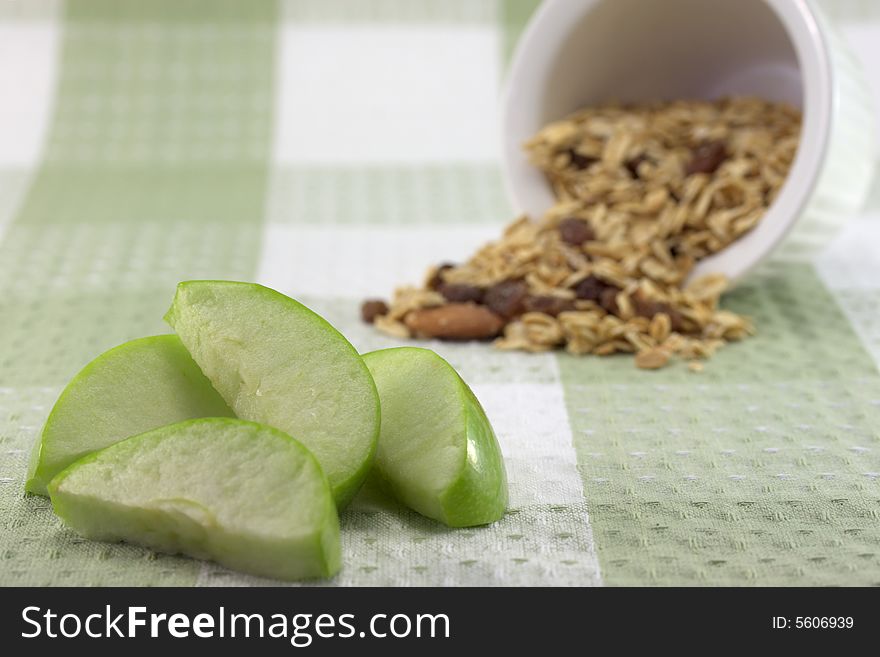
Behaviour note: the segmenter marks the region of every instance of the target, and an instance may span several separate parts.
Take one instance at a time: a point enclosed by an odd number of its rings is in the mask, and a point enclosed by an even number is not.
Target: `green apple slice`
[[[455,527],[488,524],[504,515],[508,498],[506,473],[500,448],[490,423],[475,395],[452,367],[432,350],[410,347],[383,349],[363,356],[378,388],[382,407],[381,431],[374,468],[379,480],[401,502],[424,515]]]
[[[353,346],[324,319],[291,298],[261,285],[228,281],[189,281],[180,283],[171,307],[165,317],[201,368],[238,417],[276,427],[301,441],[315,455],[327,476],[339,508],[348,503],[365,479],[374,457],[380,422],[378,393],[368,370]]]
[[[340,544],[338,516],[326,478],[314,457],[304,446],[275,428],[228,418],[205,418],[168,425],[130,438],[89,455],[71,465],[50,482],[49,491],[55,511],[69,526],[87,538],[108,541],[127,541],[172,554],[179,553],[215,561],[230,568],[257,575],[286,580],[333,575],[340,566]]]
[[[27,492],[47,495],[47,484],[60,471],[79,458],[128,437],[167,424],[193,418],[213,416],[231,416],[232,412],[199,369],[176,335],[163,335],[132,340],[107,351],[85,366],[69,383],[56,401],[32,453],[26,487]]]

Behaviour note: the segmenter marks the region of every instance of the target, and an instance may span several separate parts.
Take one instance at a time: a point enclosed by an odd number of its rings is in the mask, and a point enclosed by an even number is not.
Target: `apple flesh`
[[[374,470],[379,480],[399,501],[422,514],[454,527],[481,525],[498,520],[505,513],[508,497],[506,473],[500,448],[490,423],[477,398],[451,365],[429,349],[402,347],[376,351],[363,355],[376,384],[382,405],[382,423]]]
[[[274,428],[229,418],[205,418],[168,425],[130,438],[81,459],[57,475],[48,486],[55,512],[73,529],[87,538],[106,541],[122,540],[167,553],[179,553],[215,561],[230,568],[252,574],[286,580],[331,576],[339,569],[341,557],[338,516],[326,478],[314,457],[300,443]]]
[[[199,366],[238,417],[276,427],[302,442],[317,458],[327,476],[339,508],[348,503],[363,482],[374,458],[380,422],[379,399],[372,379],[360,355],[344,337],[325,320],[295,300],[261,285],[228,281],[187,281],[179,284],[172,306],[164,318],[175,330]]]
[[[47,484],[56,474],[81,457],[125,438],[164,425],[188,419],[212,416],[231,416],[232,412],[192,359],[176,335],[163,335],[132,340],[105,352],[83,368],[64,389],[53,408],[32,453],[26,487],[27,492],[47,495]]]

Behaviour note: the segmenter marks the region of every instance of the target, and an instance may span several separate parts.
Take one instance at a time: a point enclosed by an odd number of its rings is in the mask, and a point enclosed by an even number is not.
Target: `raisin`
[[[581,245],[583,242],[595,239],[595,234],[590,225],[586,220],[574,217],[570,217],[562,220],[558,227],[560,234],[562,240],[571,245]]]
[[[681,313],[665,303],[650,299],[645,296],[638,290],[632,297],[633,304],[636,315],[650,319],[659,313],[664,313],[669,316],[672,330],[677,331],[683,327],[683,317]]]
[[[455,265],[447,262],[438,266],[432,276],[427,283],[427,287],[430,289],[435,290],[443,283],[442,273],[455,267]]]
[[[481,303],[484,295],[484,290],[476,286],[465,284],[442,283],[435,289],[450,302],[464,303],[468,302]]]
[[[569,149],[568,152],[572,166],[579,170],[584,170],[599,160],[599,159],[591,156],[582,155],[573,149]]]
[[[385,315],[388,313],[389,309],[388,305],[382,300],[374,299],[364,301],[361,307],[361,316],[363,321],[367,323],[373,323],[377,317]]]
[[[529,295],[524,301],[524,310],[527,312],[537,312],[556,317],[559,313],[574,310],[574,304],[572,300],[553,296],[545,296]]]
[[[625,168],[627,169],[633,179],[640,179],[638,169],[641,163],[647,161],[648,159],[645,155],[641,154],[637,156],[628,160],[624,164]]]
[[[491,286],[486,292],[483,300],[484,304],[497,314],[505,319],[510,319],[524,312],[524,301],[529,288],[523,280],[506,280]]]
[[[711,141],[701,143],[691,150],[691,159],[685,169],[685,175],[689,176],[698,173],[714,173],[727,158],[728,154],[724,142],[720,141]]]
[[[617,288],[606,283],[593,275],[592,274],[575,285],[575,291],[577,298],[592,301],[599,303],[602,293],[607,287],[612,287],[616,293]]]
[[[616,315],[620,312],[619,311],[616,298],[619,290],[616,286],[607,286],[601,293],[599,303],[608,313]]]

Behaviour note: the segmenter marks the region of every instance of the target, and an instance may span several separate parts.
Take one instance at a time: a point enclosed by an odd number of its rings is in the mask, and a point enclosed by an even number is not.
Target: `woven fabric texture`
[[[427,264],[464,258],[512,218],[496,155],[497,98],[510,53],[537,0],[150,0],[40,0],[26,3],[1,0],[0,10],[0,148],[0,585],[260,585],[272,583],[187,558],[155,554],[139,547],[87,542],[60,524],[46,499],[22,494],[28,454],[57,395],[73,374],[100,352],[130,338],[170,331],[161,321],[178,281],[191,278],[255,280],[297,297],[327,317],[363,351],[397,344],[359,322],[358,301],[420,278]],[[832,241],[812,239],[810,216],[777,253],[724,301],[729,308],[755,317],[758,336],[724,349],[697,375],[680,365],[655,372],[637,371],[629,358],[593,359],[497,352],[482,344],[429,343],[471,383],[496,428],[507,462],[512,504],[506,518],[489,527],[453,531],[364,492],[342,515],[344,568],[331,585],[880,585],[880,182],[863,216],[848,221]],[[822,4],[872,68],[880,61],[880,7],[867,0],[827,0]],[[867,71],[880,92],[880,68]]]

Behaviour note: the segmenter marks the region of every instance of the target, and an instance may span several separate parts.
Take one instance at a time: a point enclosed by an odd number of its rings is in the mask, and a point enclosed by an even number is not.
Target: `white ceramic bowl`
[[[689,98],[713,99],[723,95],[755,95],[771,100],[788,102],[803,109],[803,126],[799,150],[784,186],[758,226],[724,250],[700,262],[693,274],[720,272],[735,281],[766,256],[807,210],[834,223],[859,208],[867,193],[875,159],[870,92],[853,57],[815,4],[802,0],[546,0],[532,18],[516,49],[503,102],[503,156],[507,189],[516,209],[537,218],[553,203],[553,195],[543,175],[527,162],[521,145],[542,126],[587,105],[614,99],[624,101]]]

